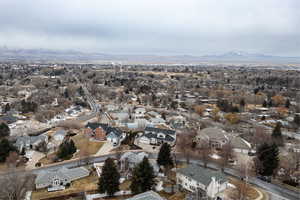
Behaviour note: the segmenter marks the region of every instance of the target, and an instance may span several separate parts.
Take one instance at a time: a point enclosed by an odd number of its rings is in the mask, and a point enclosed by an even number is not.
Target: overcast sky
[[[201,55],[231,51],[244,51],[252,53],[260,53],[289,56],[300,56],[300,0],[0,0],[0,46],[28,48],[70,49],[84,51],[108,53],[139,54],[182,54]]]

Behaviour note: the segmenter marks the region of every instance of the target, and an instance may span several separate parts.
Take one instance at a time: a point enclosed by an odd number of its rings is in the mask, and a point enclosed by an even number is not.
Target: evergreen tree
[[[293,122],[298,126],[300,126],[300,115],[298,114],[294,116],[294,118]]]
[[[4,137],[9,136],[10,132],[10,130],[7,124],[3,122],[0,124],[0,138]]]
[[[246,104],[245,100],[243,99],[241,99],[240,104],[240,106],[244,108]]]
[[[287,99],[285,103],[285,107],[288,108],[290,107],[290,103],[291,104],[289,99]]]
[[[268,103],[268,107],[272,107],[273,105],[273,100],[271,98]]]
[[[264,100],[262,105],[263,107],[267,107],[268,105],[267,101],[265,100]]]
[[[57,157],[61,159],[70,159],[75,152],[77,151],[77,149],[75,145],[73,140],[71,139],[66,139],[59,147],[59,149],[57,153]]]
[[[279,165],[279,151],[277,145],[275,144],[270,145],[266,143],[264,143],[258,148],[257,153],[257,159],[259,160],[260,164],[259,174],[265,176],[272,176],[274,171]]]
[[[6,105],[5,103],[4,112],[5,113],[6,113],[10,111],[11,110],[10,105],[8,102]]]
[[[281,124],[282,123],[278,122],[277,123],[274,129],[273,128],[272,136],[276,138],[278,138],[282,136],[281,129]]]
[[[105,160],[105,163],[102,169],[102,171],[101,175],[99,179],[98,186],[98,190],[100,193],[104,193],[106,192],[109,196],[113,196],[118,190],[119,192],[119,183],[120,175],[116,167],[112,158],[109,158]]]
[[[165,143],[161,146],[158,156],[157,161],[158,165],[166,167],[169,166],[171,166],[172,168],[173,164],[173,160],[171,154],[171,148],[169,144]]]
[[[133,194],[136,194],[145,192],[151,190],[154,184],[155,184],[154,177],[155,179],[153,168],[150,164],[147,157],[144,157],[143,161],[136,166],[133,171],[132,182],[130,186],[130,188]]]
[[[12,144],[6,139],[2,139],[0,142],[0,162],[5,162],[5,161],[9,154],[9,152],[13,151],[17,151],[15,147],[16,146],[12,146],[14,145]]]

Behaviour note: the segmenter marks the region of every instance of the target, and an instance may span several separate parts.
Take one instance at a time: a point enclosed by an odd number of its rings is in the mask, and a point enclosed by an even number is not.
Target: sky
[[[251,53],[262,53],[270,55],[293,56],[300,56],[300,0],[0,0],[0,46],[5,46],[13,48],[34,48],[74,50],[92,52],[118,54],[190,55],[197,55],[218,54],[230,51],[243,51]]]

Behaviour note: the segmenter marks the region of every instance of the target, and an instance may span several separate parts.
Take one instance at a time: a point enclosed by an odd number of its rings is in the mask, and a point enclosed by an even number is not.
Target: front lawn
[[[72,182],[70,187],[62,191],[52,192],[48,192],[47,189],[40,189],[32,192],[32,200],[39,200],[45,198],[50,198],[57,197],[70,194],[82,192],[87,191],[92,191],[97,190],[98,177],[94,174],[92,174],[89,176]]]

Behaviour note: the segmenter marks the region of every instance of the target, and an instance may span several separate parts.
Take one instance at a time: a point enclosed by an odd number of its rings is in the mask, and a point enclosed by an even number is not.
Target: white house
[[[140,107],[140,108],[135,109],[135,118],[144,118],[146,112],[145,108]]]
[[[183,189],[187,190],[191,192],[201,192],[211,198],[216,198],[218,194],[226,189],[228,184],[228,181],[226,177],[223,173],[219,171],[215,171],[210,169],[201,167],[197,165],[189,165],[185,168],[181,168],[176,171],[176,176],[177,184]]]

